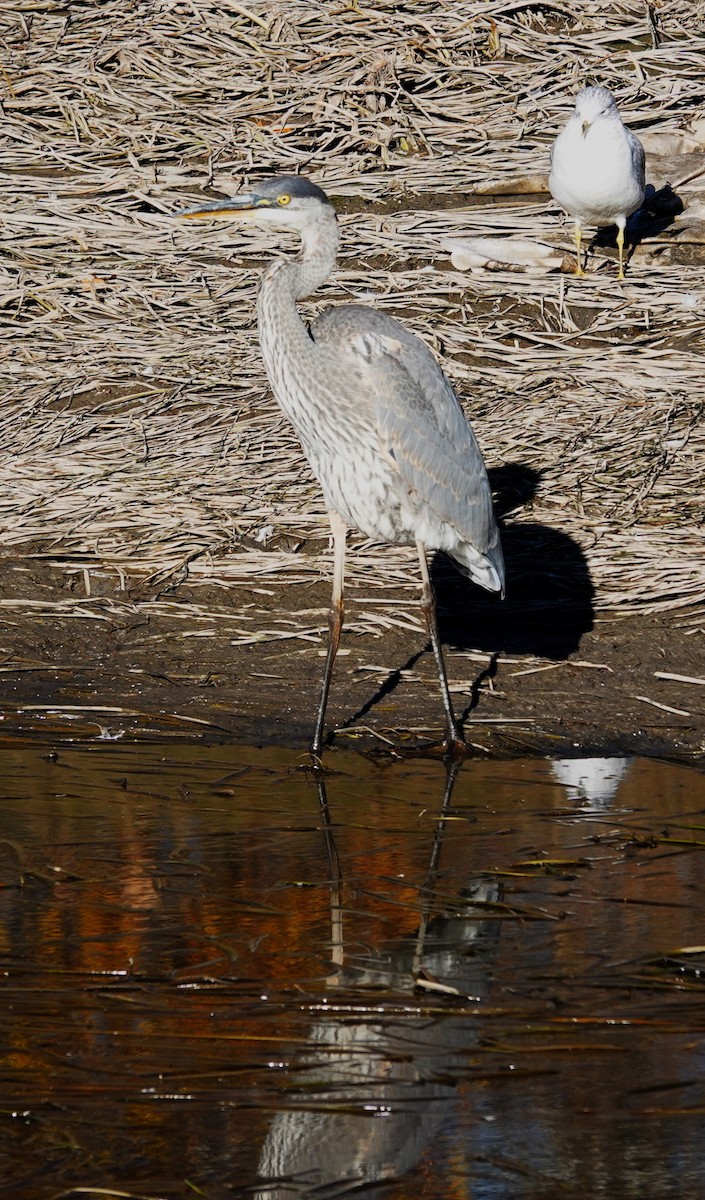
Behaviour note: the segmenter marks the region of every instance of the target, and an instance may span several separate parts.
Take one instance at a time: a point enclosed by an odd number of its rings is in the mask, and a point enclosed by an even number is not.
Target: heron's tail
[[[499,592],[501,599],[505,596],[505,565],[498,530],[495,543],[483,553],[468,543],[463,543],[449,553],[459,570],[473,581],[490,592]]]

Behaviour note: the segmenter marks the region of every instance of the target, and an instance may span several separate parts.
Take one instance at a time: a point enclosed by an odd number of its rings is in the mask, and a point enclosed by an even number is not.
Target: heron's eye
[[[291,199],[290,195],[286,194],[282,194],[277,197],[279,205],[285,206],[289,204]]]

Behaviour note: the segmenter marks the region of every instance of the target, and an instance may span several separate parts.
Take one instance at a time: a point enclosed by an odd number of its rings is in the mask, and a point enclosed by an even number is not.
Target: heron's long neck
[[[264,360],[276,398],[286,409],[286,395],[309,355],[316,350],[296,306],[297,300],[316,290],[334,269],[339,238],[336,219],[332,210],[318,217],[314,226],[302,230],[302,252],[296,260],[280,260],[270,265],[263,274],[258,297],[258,332]]]

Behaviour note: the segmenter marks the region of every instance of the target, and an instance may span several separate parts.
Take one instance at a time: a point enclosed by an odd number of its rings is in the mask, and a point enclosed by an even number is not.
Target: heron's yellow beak
[[[271,207],[271,202],[268,198],[259,196],[255,193],[242,193],[237,196],[207,203],[197,208],[180,212],[179,217],[186,219],[215,219],[235,216],[241,219],[247,219],[247,214],[252,212],[258,208]]]
[[[587,120],[583,120],[582,125],[582,135],[585,136],[591,126],[591,122]]]

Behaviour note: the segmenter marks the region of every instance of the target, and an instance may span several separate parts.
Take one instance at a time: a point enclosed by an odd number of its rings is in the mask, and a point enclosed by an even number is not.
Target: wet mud
[[[49,564],[25,559],[0,580],[0,597],[13,611],[0,622],[0,725],[6,737],[105,739],[175,737],[305,747],[310,740],[324,663],[329,583],[286,588],[286,599],[294,614],[288,637],[278,595],[270,599],[249,589],[181,586],[163,596],[168,603],[155,615],[143,587],[121,592],[113,578],[91,575],[92,595],[76,605],[77,582]],[[472,751],[483,756],[576,753],[659,755],[702,764],[705,748],[705,660],[701,651],[705,618],[698,605],[668,614],[621,616],[593,611],[590,577],[571,561],[572,595],[538,572],[522,581],[522,602],[487,600],[443,561],[434,564],[434,586],[454,703]],[[337,660],[328,716],[334,746],[407,750],[426,746],[443,736],[443,718],[433,658],[422,631],[390,619],[375,636],[357,631],[356,622],[364,607],[355,588],[349,588],[341,652]],[[283,626],[247,645],[236,644],[235,633],[247,605],[255,614],[255,627]],[[398,607],[421,619],[416,602],[405,593]],[[208,618],[195,621],[187,607],[191,599],[208,611]],[[524,535],[521,528],[508,530],[508,555]],[[297,637],[301,610],[313,632]],[[24,613],[18,587],[33,599]],[[65,598],[71,615],[56,613]],[[527,600],[533,590],[539,599],[533,610]]]

